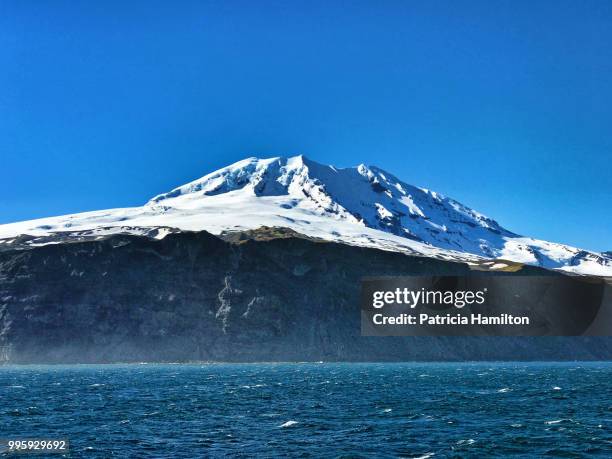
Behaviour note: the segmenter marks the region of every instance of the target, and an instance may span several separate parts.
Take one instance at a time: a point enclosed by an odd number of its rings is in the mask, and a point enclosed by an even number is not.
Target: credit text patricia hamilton
[[[475,314],[465,315],[461,314],[431,315],[424,313],[413,315],[404,313],[394,316],[386,316],[382,314],[374,314],[372,318],[374,325],[530,325],[529,317],[525,316],[514,316],[510,314],[502,314],[495,316],[488,316],[480,314]]]

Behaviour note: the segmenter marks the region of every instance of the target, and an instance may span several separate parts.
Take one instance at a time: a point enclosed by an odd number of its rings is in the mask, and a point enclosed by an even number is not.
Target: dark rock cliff
[[[0,361],[53,363],[66,362],[186,361],[349,361],[527,359],[611,359],[612,339],[587,337],[563,338],[404,337],[382,338],[360,336],[359,282],[362,276],[414,274],[468,274],[467,265],[306,239],[288,233],[257,239],[228,234],[224,239],[203,232],[171,234],[160,241],[146,237],[118,235],[102,239],[25,248],[4,249],[0,254]],[[526,268],[527,272],[538,272],[538,268]]]

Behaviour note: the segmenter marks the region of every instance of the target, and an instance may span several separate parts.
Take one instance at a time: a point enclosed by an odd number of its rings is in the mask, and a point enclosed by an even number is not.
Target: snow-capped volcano
[[[172,231],[183,230],[206,230],[213,233],[254,229],[261,227],[287,227],[307,236],[361,246],[366,246],[453,260],[476,261],[484,259],[500,259],[586,274],[612,276],[612,258],[605,255],[517,235],[503,228],[495,221],[441,194],[407,184],[377,167],[361,165],[342,169],[321,165],[302,156],[287,158],[245,159],[154,198],[141,207],[92,212],[0,225],[0,243],[10,243],[15,237],[26,234],[34,237],[30,244],[46,243],[51,235],[96,237],[119,232],[145,234],[159,238]]]
[[[437,193],[406,184],[379,168],[360,165],[354,168],[337,169],[332,166],[324,166],[301,156],[290,158],[276,158],[263,160],[252,158],[234,164],[151,200],[148,205],[154,207],[158,205],[167,208],[186,207],[187,203],[222,194],[262,197],[290,198],[285,202],[278,202],[281,208],[299,210],[382,231],[444,249],[455,250],[486,256],[492,256],[498,240],[503,236],[512,237],[516,235],[504,229],[496,222],[475,211]]]

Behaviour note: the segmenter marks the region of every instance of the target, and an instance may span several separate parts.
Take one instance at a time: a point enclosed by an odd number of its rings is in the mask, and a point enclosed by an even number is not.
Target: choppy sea
[[[612,363],[450,363],[344,364],[328,363],[254,364],[11,366],[0,367],[0,439],[63,438],[70,440],[70,457],[406,457],[527,457],[552,456],[575,457],[593,456],[612,457]]]

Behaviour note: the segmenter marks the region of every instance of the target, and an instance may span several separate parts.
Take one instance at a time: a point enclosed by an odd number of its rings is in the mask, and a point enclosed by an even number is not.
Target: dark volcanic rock
[[[146,237],[118,235],[102,239],[0,251],[0,362],[23,362],[215,361],[328,361],[508,359],[608,359],[612,357],[612,340],[608,338],[465,338],[405,337],[381,338],[360,336],[359,282],[362,276],[414,274],[467,274],[471,270],[463,264],[311,240],[287,234],[282,238],[233,237],[226,241],[205,232],[171,234],[160,241]],[[529,271],[539,272],[537,268],[525,268]]]

